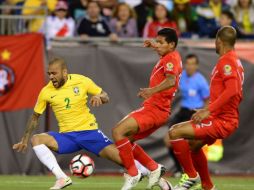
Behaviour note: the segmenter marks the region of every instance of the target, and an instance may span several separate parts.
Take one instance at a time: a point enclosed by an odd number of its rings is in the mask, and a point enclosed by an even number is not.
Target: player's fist
[[[140,88],[140,91],[138,93],[138,97],[146,99],[150,98],[154,93],[152,88]]]
[[[145,40],[144,43],[144,47],[152,47],[152,41],[150,40]]]
[[[119,41],[119,39],[117,35],[118,34],[113,33],[111,35],[110,33],[109,39],[110,37],[110,41],[115,42]]]
[[[103,104],[102,100],[101,100],[100,96],[96,95],[94,96],[92,96],[90,100],[90,104],[94,107],[98,107],[102,104]]]
[[[28,145],[28,143],[23,141],[22,139],[22,141],[18,143],[13,145],[13,149],[17,151],[17,152],[21,152],[25,153],[27,149]]]

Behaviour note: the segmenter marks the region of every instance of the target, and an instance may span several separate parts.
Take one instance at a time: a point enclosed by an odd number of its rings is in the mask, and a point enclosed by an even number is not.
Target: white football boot
[[[141,181],[143,176],[142,175],[140,171],[138,169],[138,174],[135,176],[131,176],[129,175],[130,174],[124,173],[125,182],[122,188],[120,189],[123,190],[130,190],[137,185],[139,181]]]
[[[49,188],[52,190],[55,190],[62,189],[72,184],[72,181],[70,177],[66,177],[68,178],[61,178],[56,181],[53,187]]]
[[[163,176],[165,174],[166,170],[167,169],[163,166],[159,164],[157,169],[153,171],[151,171],[150,175],[148,177],[148,184],[146,188],[147,189],[151,189],[155,186],[159,184],[158,183],[162,175]]]

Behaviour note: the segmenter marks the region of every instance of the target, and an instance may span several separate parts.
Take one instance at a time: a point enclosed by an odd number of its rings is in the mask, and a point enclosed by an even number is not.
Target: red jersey
[[[154,105],[165,111],[169,112],[170,110],[171,102],[173,97],[174,97],[179,85],[179,81],[181,76],[182,70],[182,63],[181,58],[179,53],[175,50],[175,51],[171,52],[164,56],[160,58],[159,62],[157,63],[152,72],[150,78],[150,82],[149,87],[151,88],[156,86],[166,79],[166,74],[171,74],[176,76],[176,82],[175,86],[170,88],[170,89],[159,92],[151,96],[149,99],[145,100],[144,105]]]
[[[231,50],[221,57],[218,61],[212,72],[211,78],[210,89],[210,99],[209,110],[211,111],[211,115],[226,120],[234,121],[238,122],[239,116],[238,108],[243,96],[242,87],[244,79],[244,70],[241,63],[236,54],[234,50]],[[228,85],[227,82],[230,79],[236,79],[233,84],[233,86]],[[226,90],[228,94],[233,93],[234,95],[230,97],[225,100]]]

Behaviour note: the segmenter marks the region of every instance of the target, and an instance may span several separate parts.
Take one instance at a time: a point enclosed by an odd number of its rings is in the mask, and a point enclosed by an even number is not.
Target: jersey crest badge
[[[75,87],[74,86],[73,91],[75,95],[79,95],[79,87]]]
[[[224,74],[226,75],[230,75],[232,72],[232,67],[229,65],[225,65],[224,68]]]
[[[173,71],[173,67],[174,67],[173,63],[170,62],[166,64],[167,71]]]

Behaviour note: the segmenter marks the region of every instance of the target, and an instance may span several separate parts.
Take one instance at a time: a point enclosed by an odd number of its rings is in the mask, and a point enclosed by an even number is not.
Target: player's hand
[[[207,109],[200,109],[194,114],[193,114],[191,119],[195,122],[193,123],[201,123],[202,121],[203,120],[209,117],[210,115],[210,111]]]
[[[94,96],[92,96],[90,100],[90,104],[94,107],[98,107],[103,104],[101,99],[100,96],[96,95]]]
[[[116,29],[118,32],[121,31],[123,24],[122,22],[118,21],[116,23]]]
[[[151,40],[145,40],[144,43],[144,47],[148,47],[155,48],[155,43]]]
[[[17,151],[18,152],[20,152],[25,153],[28,147],[28,142],[22,139],[19,143],[13,145],[13,149]]]
[[[109,37],[111,42],[118,42],[119,40],[119,36],[118,38],[117,34],[113,33],[112,34],[111,33]]]
[[[86,41],[90,40],[89,39],[89,36],[85,34],[81,34],[83,35],[80,35],[81,40]]]
[[[139,91],[137,96],[141,98],[147,99],[151,97],[154,93],[153,89],[151,88],[140,88],[140,91]]]

